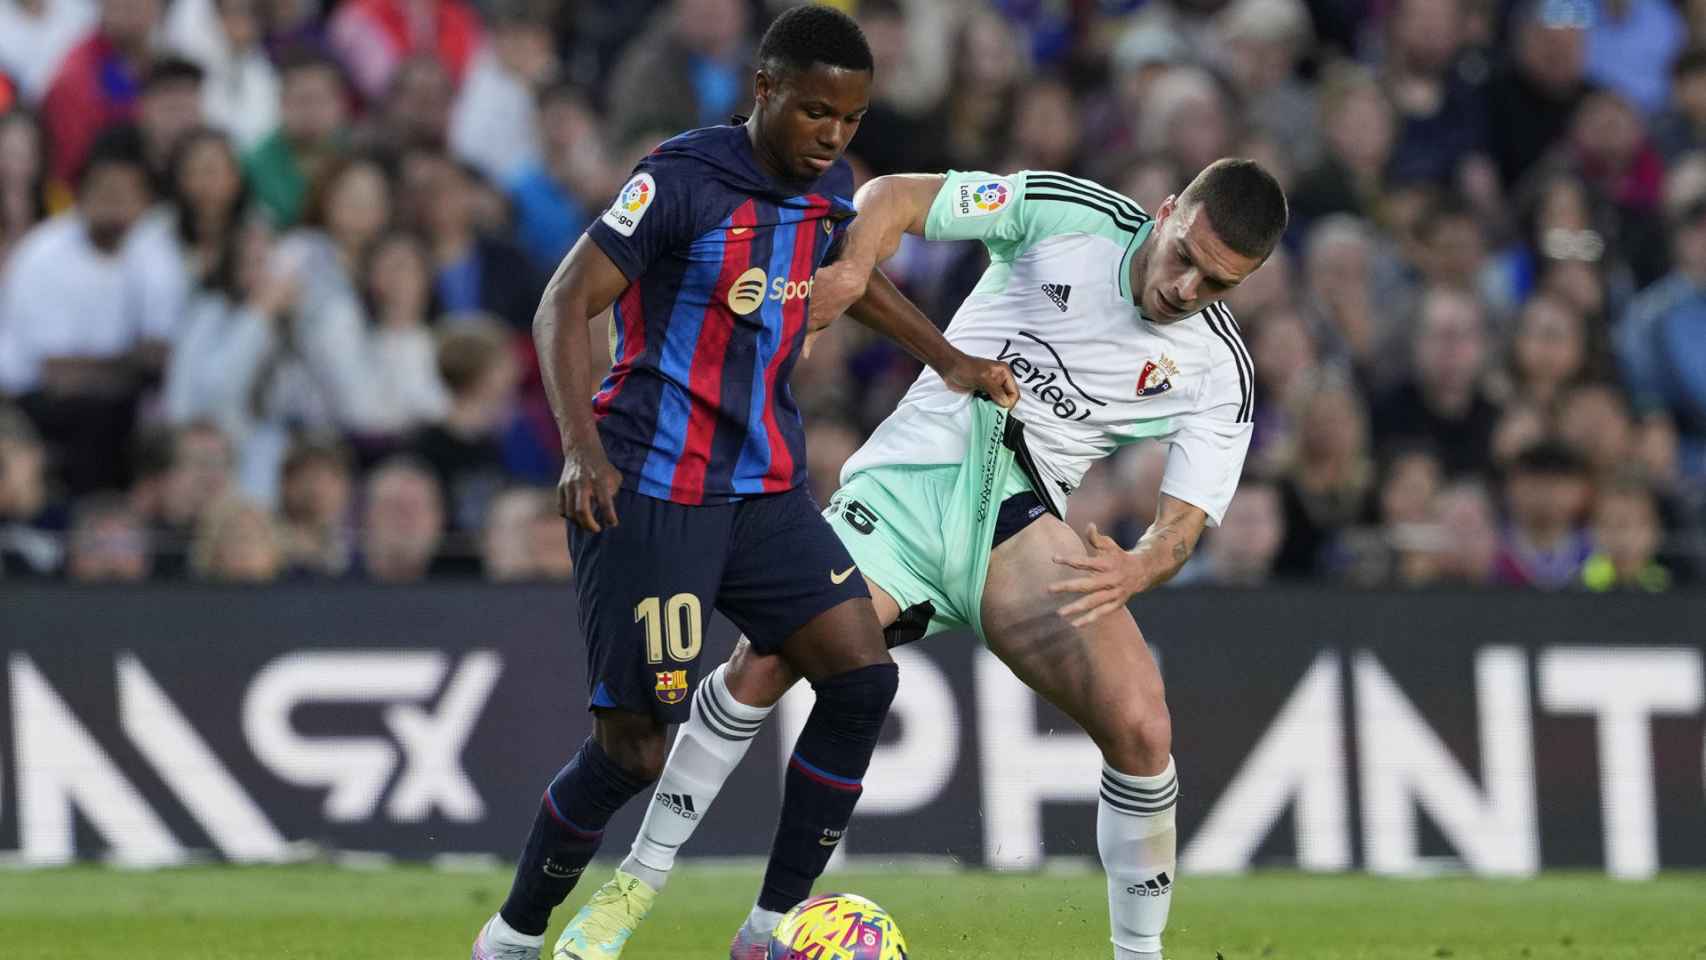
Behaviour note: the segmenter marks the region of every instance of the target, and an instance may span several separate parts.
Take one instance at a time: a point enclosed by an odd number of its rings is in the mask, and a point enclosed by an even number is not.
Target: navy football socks
[[[817,701],[796,743],[786,774],[783,808],[758,904],[763,909],[783,913],[805,899],[842,837],[860,795],[865,774],[898,684],[898,666],[885,662],[849,671],[813,684]]]
[[[547,787],[507,898],[499,913],[516,932],[538,936],[546,931],[551,911],[565,899],[600,846],[605,825],[619,808],[648,785],[619,768],[590,736],[577,753]]]

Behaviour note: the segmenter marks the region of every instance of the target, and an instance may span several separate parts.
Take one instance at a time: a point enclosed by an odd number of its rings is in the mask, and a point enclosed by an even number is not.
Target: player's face
[[[755,86],[762,134],[769,157],[779,173],[793,180],[810,181],[818,179],[839,159],[856,132],[868,108],[871,72],[815,64],[809,69],[778,80],[762,70],[756,75]]]
[[[1145,316],[1158,324],[1178,321],[1218,301],[1262,265],[1263,259],[1245,256],[1232,250],[1219,238],[1199,204],[1182,205],[1171,195],[1159,209],[1142,285],[1140,305]]]

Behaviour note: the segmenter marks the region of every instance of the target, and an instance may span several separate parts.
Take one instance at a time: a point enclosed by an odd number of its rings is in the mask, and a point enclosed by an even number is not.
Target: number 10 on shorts
[[[701,606],[697,597],[690,593],[679,593],[663,601],[657,596],[647,597],[635,606],[635,622],[645,622],[648,661],[654,665],[664,662],[666,646],[669,657],[675,662],[690,663],[698,657],[702,642]]]

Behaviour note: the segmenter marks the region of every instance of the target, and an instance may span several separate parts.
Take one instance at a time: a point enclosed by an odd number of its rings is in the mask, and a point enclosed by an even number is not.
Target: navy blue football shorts
[[[870,597],[862,576],[805,487],[718,505],[685,506],[622,488],[615,497],[619,525],[592,534],[569,522],[580,623],[586,643],[591,708],[611,708],[652,715],[669,724],[688,720],[691,693],[702,676],[700,661],[705,633],[713,608],[727,616],[762,654],[777,654],[785,640],[818,615],[850,599]]]

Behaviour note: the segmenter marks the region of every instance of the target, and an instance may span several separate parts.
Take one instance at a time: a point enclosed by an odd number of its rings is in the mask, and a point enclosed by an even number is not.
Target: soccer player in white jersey
[[[1172,577],[1188,559],[1204,527],[1218,522],[1237,486],[1252,430],[1253,368],[1236,323],[1220,300],[1264,262],[1286,226],[1287,204],[1275,180],[1251,160],[1221,160],[1150,215],[1128,198],[1091,182],[1055,173],[902,175],[878,178],[860,189],[843,259],[817,272],[813,321],[826,324],[862,294],[872,268],[894,252],[904,231],[933,240],[980,239],[993,262],[945,331],[955,347],[1007,362],[1019,382],[1020,398],[1011,414],[985,399],[951,391],[930,369],[921,373],[900,404],[844,467],[841,485],[825,512],[866,579],[892,644],[949,628],[970,627],[1028,685],[1080,724],[1103,752],[1096,843],[1107,877],[1115,960],[1158,960],[1176,874],[1175,808],[1178,791],[1162,680],[1126,602]],[[675,858],[773,706],[797,679],[779,658],[757,655],[743,639],[732,658],[701,684],[634,847],[612,882],[662,887]],[[1065,521],[1067,499],[1092,462],[1146,436],[1169,444],[1157,518],[1130,551],[1089,525],[1080,537]],[[730,947],[733,960],[760,959],[779,915],[755,908]],[[610,918],[631,929],[641,917]]]

